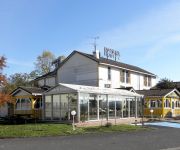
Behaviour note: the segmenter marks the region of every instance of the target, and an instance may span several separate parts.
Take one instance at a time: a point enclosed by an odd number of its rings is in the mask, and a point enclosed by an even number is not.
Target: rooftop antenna
[[[94,38],[94,42],[92,44],[94,48],[94,51],[98,50],[97,49],[97,39],[99,39],[99,36],[95,36],[97,37],[92,37],[93,40]]]

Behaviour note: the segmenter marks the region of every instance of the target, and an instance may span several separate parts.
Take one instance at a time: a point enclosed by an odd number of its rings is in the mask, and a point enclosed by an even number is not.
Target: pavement
[[[144,131],[126,132],[122,133],[109,133],[91,134],[81,135],[65,136],[51,137],[29,138],[2,139],[0,139],[0,150],[56,150],[180,150],[180,129],[173,128],[159,127],[153,127],[153,129],[152,130]]]

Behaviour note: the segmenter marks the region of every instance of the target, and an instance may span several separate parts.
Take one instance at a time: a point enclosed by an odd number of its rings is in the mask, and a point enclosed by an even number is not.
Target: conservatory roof
[[[48,90],[45,94],[45,95],[52,94],[69,93],[73,92],[88,93],[102,94],[117,95],[133,97],[141,97],[142,95],[132,92],[128,91],[129,90],[117,89],[107,88],[103,88],[92,86],[77,85],[73,84],[69,84],[59,83],[59,85],[55,87]]]

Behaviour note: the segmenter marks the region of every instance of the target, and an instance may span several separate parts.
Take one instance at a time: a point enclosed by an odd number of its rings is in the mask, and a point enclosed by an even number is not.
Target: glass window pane
[[[101,119],[105,119],[107,116],[107,104],[106,95],[99,95],[99,118]]]
[[[61,119],[64,120],[68,120],[68,94],[61,94]]]
[[[87,121],[88,119],[88,108],[89,94],[80,94],[80,120],[83,121]]]
[[[60,96],[58,95],[53,95],[53,119],[60,119]]]
[[[51,97],[52,96],[45,96],[45,117],[48,119],[52,117],[51,114],[52,110],[51,106],[52,108]]]
[[[97,95],[94,94],[90,94],[89,101],[89,119],[92,120],[97,120],[97,108],[98,110],[97,105],[97,99],[96,101]]]

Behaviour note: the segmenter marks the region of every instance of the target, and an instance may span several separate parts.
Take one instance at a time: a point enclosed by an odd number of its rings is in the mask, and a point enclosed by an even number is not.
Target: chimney
[[[93,50],[93,56],[98,59],[100,58],[100,54],[99,50],[95,50],[94,52]]]

